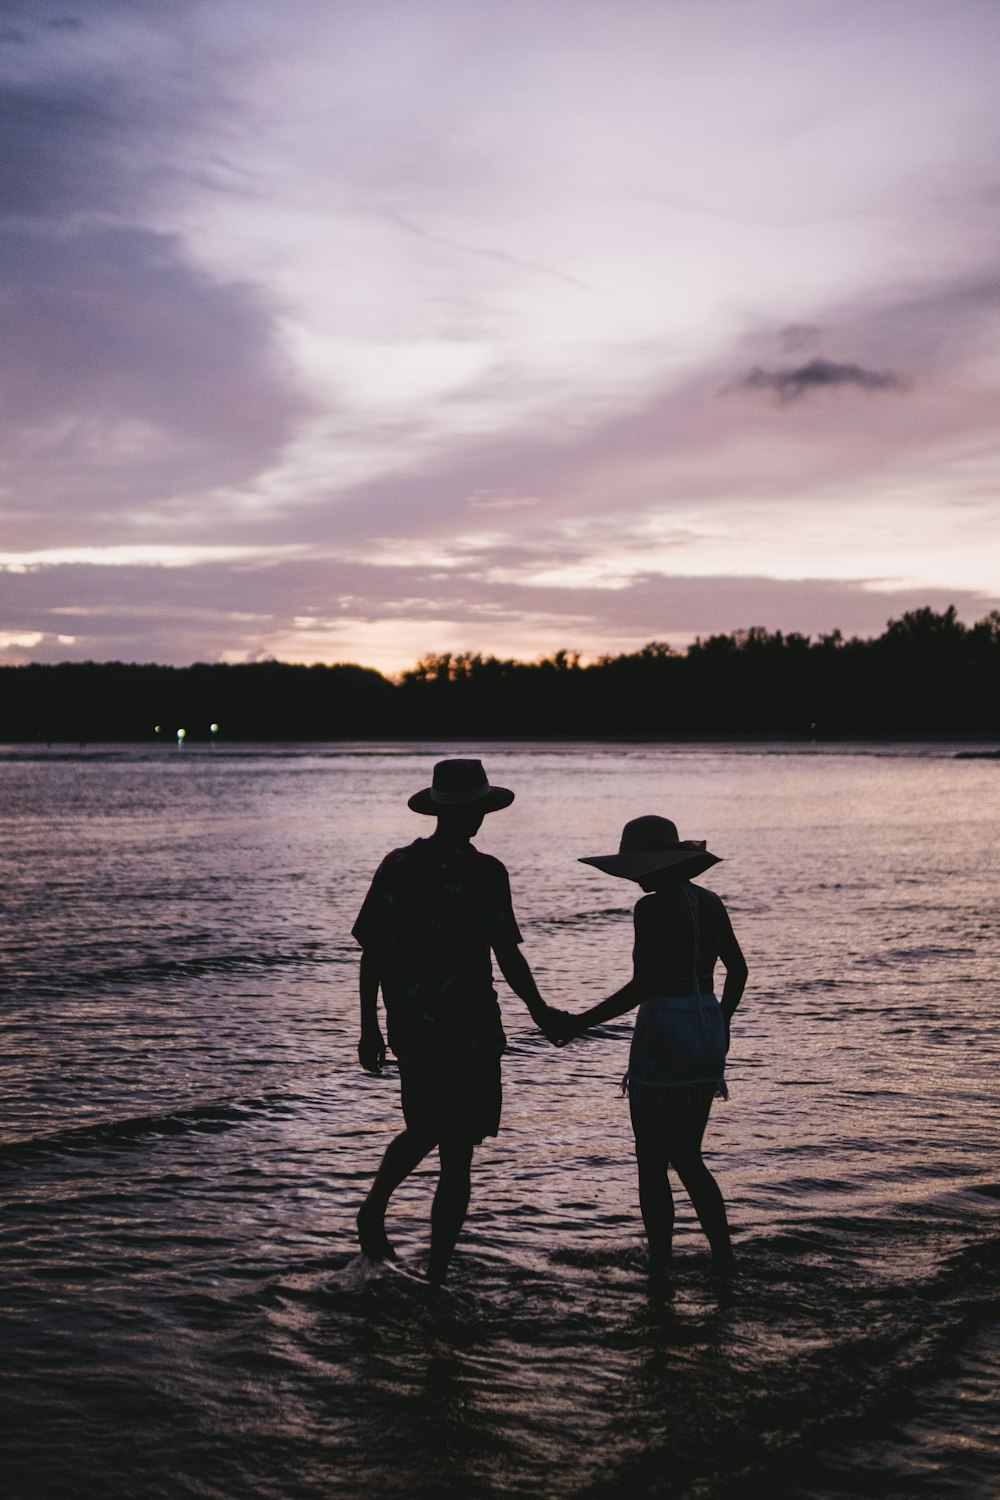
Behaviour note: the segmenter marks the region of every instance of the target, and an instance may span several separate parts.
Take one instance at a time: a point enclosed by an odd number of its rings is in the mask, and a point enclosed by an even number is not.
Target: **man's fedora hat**
[[[632,820],[624,825],[618,854],[582,858],[580,862],[591,865],[609,874],[633,880],[641,880],[656,873],[668,871],[683,879],[690,878],[719,862],[720,858],[707,851],[705,841],[679,840],[677,827],[671,820],[654,815],[645,815]]]
[[[417,813],[439,815],[457,807],[475,807],[485,813],[507,808],[514,801],[514,793],[508,789],[490,785],[481,761],[472,759],[449,759],[438,762],[434,767],[431,787],[419,791],[408,799],[408,806]]]

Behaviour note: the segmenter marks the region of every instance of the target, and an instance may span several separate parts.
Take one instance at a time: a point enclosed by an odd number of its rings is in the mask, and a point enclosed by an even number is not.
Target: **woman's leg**
[[[440,1286],[445,1280],[452,1253],[465,1219],[469,1202],[471,1182],[471,1167],[474,1145],[470,1140],[461,1138],[441,1139],[439,1145],[440,1175],[432,1206],[431,1221],[431,1249],[428,1278],[432,1285]]]
[[[687,1192],[711,1247],[715,1268],[722,1273],[730,1271],[733,1265],[731,1239],[724,1201],[716,1180],[702,1159],[702,1141],[711,1106],[711,1098],[695,1104],[677,1101],[666,1114],[665,1149],[670,1163],[676,1170]]]
[[[669,1157],[665,1140],[662,1115],[658,1108],[645,1105],[630,1097],[630,1110],[635,1142],[640,1208],[646,1233],[651,1263],[657,1266],[669,1265],[672,1252],[672,1237],[674,1221],[674,1204],[668,1176]]]

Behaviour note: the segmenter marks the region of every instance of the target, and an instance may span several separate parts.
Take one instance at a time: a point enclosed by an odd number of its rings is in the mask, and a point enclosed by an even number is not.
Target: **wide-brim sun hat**
[[[485,813],[496,811],[507,807],[515,800],[513,791],[489,783],[481,761],[473,759],[449,759],[438,762],[434,767],[431,786],[416,793],[408,799],[408,807],[419,814],[439,815],[458,808],[474,807]]]
[[[704,840],[680,840],[676,826],[671,820],[654,815],[643,815],[624,824],[618,854],[582,858],[580,861],[611,875],[633,880],[641,880],[659,872],[668,872],[680,878],[689,878],[706,870],[720,861],[720,857],[708,851]]]

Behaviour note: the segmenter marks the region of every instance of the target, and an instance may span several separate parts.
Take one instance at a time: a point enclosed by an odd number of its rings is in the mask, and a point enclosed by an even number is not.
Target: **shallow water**
[[[398,1119],[395,1077],[366,1077],[355,1063],[357,952],[348,932],[379,856],[426,829],[404,802],[427,779],[436,751],[397,746],[0,750],[0,820],[8,862],[4,881],[3,1368],[5,1495],[185,1497],[739,1495],[755,1484],[787,1497],[995,1495],[1000,1487],[1000,1189],[996,977],[1000,952],[1000,767],[933,747],[496,746],[484,753],[491,778],[518,791],[513,808],[488,820],[477,843],[507,862],[528,958],[551,1001],[577,1009],[617,987],[629,970],[631,889],[575,861],[614,848],[624,819],[662,811],[727,858],[702,879],[725,895],[753,972],[730,1054],[730,1102],[714,1108],[707,1144],[731,1209],[743,1272],[732,1289],[715,1285],[688,1205],[680,1205],[675,1296],[651,1288],[644,1270],[626,1109],[616,1090],[628,1052],[629,1018],[559,1051],[546,1044],[514,997],[501,996],[508,1035],[503,1133],[477,1151],[472,1207],[448,1291],[432,1296],[423,1282],[433,1170],[420,1171],[393,1200],[398,1267],[372,1267],[355,1255],[353,1214]]]

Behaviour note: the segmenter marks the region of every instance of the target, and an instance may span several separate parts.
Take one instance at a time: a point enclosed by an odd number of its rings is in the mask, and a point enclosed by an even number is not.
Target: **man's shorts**
[[[502,1093],[499,1056],[493,1055],[484,1058],[476,1057],[461,1064],[445,1066],[412,1061],[399,1063],[402,1109],[407,1128],[436,1142],[444,1138],[479,1143],[486,1137],[498,1135],[502,1104]]]

